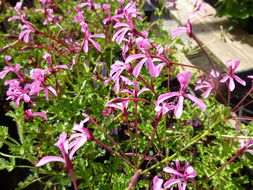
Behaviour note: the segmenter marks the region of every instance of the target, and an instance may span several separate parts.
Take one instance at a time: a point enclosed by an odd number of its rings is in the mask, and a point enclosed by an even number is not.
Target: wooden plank
[[[200,12],[191,19],[192,26],[193,28],[193,32],[204,46],[219,63],[225,64],[227,60],[232,59],[234,60],[239,59],[241,63],[237,71],[241,72],[253,69],[253,36],[239,29],[230,33],[223,30],[228,22],[227,19],[215,17],[216,11],[214,8],[207,4],[204,8],[208,11],[205,13]],[[172,17],[176,19],[181,25],[185,25],[186,20],[189,14],[193,11],[193,6],[196,0],[178,0],[175,8],[169,8],[169,11]]]

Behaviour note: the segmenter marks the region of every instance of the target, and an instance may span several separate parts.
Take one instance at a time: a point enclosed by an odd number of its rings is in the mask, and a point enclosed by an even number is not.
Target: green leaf
[[[9,161],[3,158],[0,158],[0,170],[4,170],[5,169],[9,172],[13,170],[15,167],[15,158],[11,158],[10,157],[11,161]]]
[[[0,126],[0,139],[6,139],[8,136],[8,127],[4,126]]]

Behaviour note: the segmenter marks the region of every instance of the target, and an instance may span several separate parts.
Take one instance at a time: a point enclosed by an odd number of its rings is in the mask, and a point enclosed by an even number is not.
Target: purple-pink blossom
[[[207,78],[209,79],[204,81],[200,80],[196,82],[199,84],[199,85],[195,87],[195,92],[196,90],[205,89],[205,92],[202,94],[203,98],[207,98],[210,94],[212,91],[216,89],[216,78],[220,77],[219,76],[219,73],[217,71],[213,71],[213,69],[210,74],[211,77]]]
[[[41,159],[36,165],[36,167],[39,167],[44,165],[50,162],[55,162],[55,161],[59,162],[63,162],[65,165],[64,164],[65,169],[69,172],[69,169],[72,169],[72,165],[73,165],[71,161],[76,151],[82,147],[86,142],[87,140],[91,140],[92,136],[88,129],[84,128],[83,125],[88,119],[83,120],[81,123],[74,126],[73,130],[75,130],[79,132],[79,133],[72,134],[69,138],[67,138],[67,134],[65,133],[60,134],[58,141],[55,144],[59,149],[62,155],[62,157],[56,156],[46,156]]]
[[[236,75],[234,73],[235,71],[238,67],[240,63],[240,60],[228,60],[227,63],[229,72],[220,80],[221,83],[225,83],[228,79],[229,81],[229,90],[232,91],[235,89],[235,84],[234,80],[235,80],[239,83],[244,86],[246,85],[246,82],[240,78]]]
[[[151,42],[147,39],[145,39],[141,37],[140,37],[136,39],[136,43],[138,47],[143,53],[144,54],[136,54],[128,56],[125,61],[127,63],[129,63],[135,60],[140,59],[141,59],[134,69],[132,73],[135,78],[136,78],[139,76],[141,68],[143,68],[144,63],[149,72],[152,77],[158,77],[161,71],[163,66],[165,65],[162,61],[162,59],[154,58],[153,59],[148,49],[151,45]],[[162,63],[156,65],[153,63],[157,61],[162,62]]]
[[[14,67],[9,61],[11,58],[11,56],[7,55],[5,57],[5,61],[8,66],[6,66],[2,69],[4,70],[0,72],[0,79],[6,78],[4,77],[10,72],[14,73],[19,76],[20,79],[24,79],[23,78],[19,72],[19,71],[21,67],[21,65],[20,64],[16,64]]]
[[[171,164],[172,167],[167,167],[163,168],[163,171],[171,174],[171,178],[166,182],[164,184],[164,188],[169,188],[175,184],[177,184],[179,190],[185,190],[187,185],[187,183],[195,183],[193,179],[194,178],[197,176],[197,173],[192,166],[191,167],[187,161],[182,168],[179,160],[176,160],[176,162]]]
[[[187,87],[191,77],[191,72],[189,71],[185,71],[178,74],[177,77],[180,84],[180,90],[177,92],[172,92],[160,95],[157,100],[156,105],[158,106],[166,100],[172,98],[172,97],[176,97],[176,101],[177,103],[174,110],[174,115],[178,118],[180,118],[183,112],[183,103],[185,98],[189,99],[200,107],[201,110],[205,111],[206,107],[206,104],[202,101],[196,97],[190,94],[187,94],[185,91]],[[157,108],[158,110],[161,108]],[[175,101],[174,102],[175,104]]]
[[[171,32],[172,39],[176,38],[177,37],[183,33],[187,33],[187,34],[190,38],[192,35],[192,26],[190,22],[190,21],[189,17],[186,22],[186,23],[185,27],[179,27],[176,29],[172,31]]]
[[[26,84],[23,88],[20,84],[19,80],[17,79],[13,79],[8,81],[7,82],[6,80],[5,85],[9,85],[9,88],[7,92],[6,91],[7,96],[8,96],[6,100],[11,100],[15,102],[15,107],[19,107],[20,101],[23,100],[25,102],[31,102],[31,98],[29,94],[29,84]]]
[[[245,139],[239,139],[240,145],[241,145],[240,148],[241,151],[246,152],[253,153],[253,149],[248,149],[248,148],[253,146],[253,140],[252,139],[248,139],[245,143]]]
[[[72,158],[76,151],[81,147],[88,141],[86,140],[92,140],[93,137],[89,130],[83,126],[85,123],[89,121],[89,118],[86,118],[78,124],[75,124],[73,128],[73,130],[77,131],[77,133],[75,133],[70,136],[69,141],[71,141],[69,145],[69,149],[73,148],[72,149],[69,155],[70,157],[71,158]]]
[[[84,34],[84,39],[82,43],[82,46],[85,53],[87,53],[89,49],[89,44],[92,44],[97,50],[98,51],[100,52],[101,50],[101,48],[99,44],[92,39],[95,38],[105,38],[105,35],[103,34],[90,34],[88,27],[88,26],[84,21],[82,22],[81,23],[82,29],[81,29]]]
[[[65,133],[61,133],[58,140],[55,144],[55,146],[57,146],[59,148],[62,155],[62,157],[56,156],[46,156],[41,159],[36,165],[36,167],[39,167],[44,165],[50,162],[55,162],[55,161],[59,162],[63,162],[66,165],[70,163],[72,158],[69,157],[69,143],[67,139],[67,134]]]

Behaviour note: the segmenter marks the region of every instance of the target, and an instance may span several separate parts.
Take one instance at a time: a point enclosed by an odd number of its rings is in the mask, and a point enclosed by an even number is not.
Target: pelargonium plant
[[[26,179],[14,185],[19,189],[147,189],[159,190],[166,189],[253,189],[249,174],[252,169],[252,126],[251,117],[241,114],[241,110],[253,103],[250,99],[253,86],[245,81],[253,79],[252,74],[245,80],[237,76],[236,71],[240,60],[227,60],[227,73],[218,70],[210,60],[209,55],[196,37],[192,29],[191,19],[200,12],[205,13],[205,2],[197,1],[192,6],[193,11],[185,21],[186,25],[173,30],[171,34],[164,31],[158,37],[153,23],[148,23],[142,9],[145,1],[123,0],[112,1],[98,0],[75,1],[42,0],[34,2],[33,6],[27,8],[23,1],[18,2],[14,8],[5,9],[10,27],[15,29],[1,34],[3,43],[0,47],[1,66],[0,77],[3,90],[3,102],[7,118],[12,118],[15,124],[5,123],[0,125],[1,170],[6,169],[11,173],[19,168],[24,168]],[[179,51],[177,47],[180,35],[185,35],[197,42],[209,61],[213,70],[207,70],[181,62],[173,52]],[[249,86],[249,90],[236,105],[231,104],[231,92],[237,90],[239,85]],[[162,7],[177,8],[177,1],[166,1]],[[17,131],[17,136],[13,135],[13,131]],[[16,187],[7,187],[3,189],[11,189]],[[153,1],[147,1],[150,6]]]

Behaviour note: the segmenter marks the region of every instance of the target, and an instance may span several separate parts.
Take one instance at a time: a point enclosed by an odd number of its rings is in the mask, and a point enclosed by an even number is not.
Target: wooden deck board
[[[248,70],[253,70],[253,35],[250,35],[244,31],[240,30],[237,30],[230,33],[225,31],[221,29],[226,27],[227,19],[215,17],[216,11],[214,8],[207,4],[205,8],[207,10],[206,14],[201,12],[194,16],[191,20],[193,31],[202,44],[204,44],[206,48],[211,54],[219,63],[217,64],[225,64],[227,60],[231,59],[233,60],[240,59],[241,63],[238,69],[238,72],[242,72]],[[177,2],[176,9],[169,9],[171,16],[177,20],[181,25],[185,24],[187,17],[193,10],[193,5],[196,0],[179,0]]]

